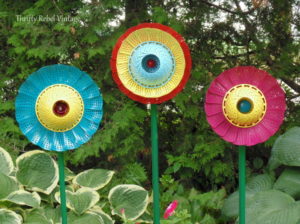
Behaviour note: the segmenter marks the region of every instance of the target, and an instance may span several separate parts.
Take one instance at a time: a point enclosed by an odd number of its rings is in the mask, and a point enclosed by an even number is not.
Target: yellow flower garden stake
[[[151,104],[151,133],[152,155],[152,179],[154,200],[154,224],[160,224],[159,188],[158,148],[157,105],[163,102],[171,99],[182,90],[189,78],[191,67],[191,59],[189,49],[182,37],[175,31],[169,27],[156,23],[143,23],[129,29],[120,37],[115,46],[112,54],[111,63],[112,75],[120,90],[129,97],[134,100],[146,104]]]

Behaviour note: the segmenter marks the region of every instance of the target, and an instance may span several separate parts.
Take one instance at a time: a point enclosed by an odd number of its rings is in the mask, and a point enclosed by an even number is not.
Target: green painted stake
[[[65,182],[64,165],[64,152],[58,152],[58,156],[59,172],[59,178],[60,192],[61,208],[62,224],[67,224],[67,216],[66,199],[66,191]]]
[[[245,212],[246,210],[246,151],[245,146],[239,146],[239,224],[245,224],[246,222]]]
[[[151,133],[152,153],[152,178],[153,192],[154,212],[153,210],[154,216],[154,224],[160,224],[160,201],[159,196],[160,198],[159,191],[159,174],[158,153],[158,125],[157,118],[158,120],[157,105],[155,104],[151,104]]]

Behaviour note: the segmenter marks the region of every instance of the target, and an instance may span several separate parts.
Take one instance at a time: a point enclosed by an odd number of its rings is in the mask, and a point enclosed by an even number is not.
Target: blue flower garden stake
[[[57,151],[58,153],[60,193],[61,197],[62,221],[63,224],[67,224],[67,217],[65,187],[64,174],[64,156],[63,152],[69,150],[77,148],[82,144],[86,143],[97,130],[101,121],[103,112],[102,108],[103,102],[101,94],[98,87],[88,74],[72,66],[62,65],[50,65],[42,68],[30,75],[20,88],[16,100],[16,118],[20,128],[24,134],[33,144],[37,145],[46,150]]]

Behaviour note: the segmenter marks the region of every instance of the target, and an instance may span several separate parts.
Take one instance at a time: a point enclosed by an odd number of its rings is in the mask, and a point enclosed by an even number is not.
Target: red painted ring
[[[126,95],[133,100],[146,104],[159,104],[163,102],[171,99],[177,95],[183,89],[187,82],[190,76],[191,68],[192,64],[190,52],[189,48],[181,35],[171,28],[167,26],[157,23],[143,23],[136,26],[129,28],[118,40],[112,52],[110,63],[112,74],[114,80],[117,84],[120,90]],[[183,51],[186,63],[184,74],[181,81],[178,86],[169,93],[163,96],[156,98],[149,98],[140,96],[134,93],[125,87],[121,81],[118,75],[116,64],[117,55],[120,48],[123,42],[131,33],[135,31],[144,28],[154,28],[162,30],[168,33],[174,37],[179,43]]]

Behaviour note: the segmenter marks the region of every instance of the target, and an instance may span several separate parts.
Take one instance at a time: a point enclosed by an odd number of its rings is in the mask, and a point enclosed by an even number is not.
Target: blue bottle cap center
[[[242,113],[249,113],[252,109],[252,104],[250,100],[246,99],[243,99],[239,101],[237,105],[238,110]]]

